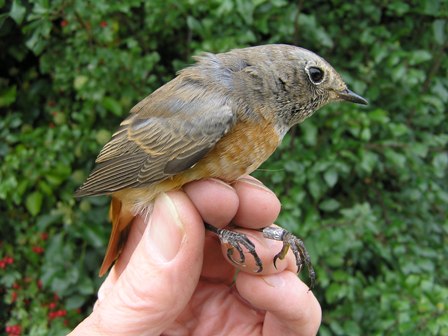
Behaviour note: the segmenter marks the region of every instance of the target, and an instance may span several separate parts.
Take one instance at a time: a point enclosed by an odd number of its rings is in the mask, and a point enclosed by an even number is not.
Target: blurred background
[[[314,51],[329,61],[342,75],[351,89],[370,100],[368,108],[344,103],[327,106],[288,134],[279,150],[255,174],[280,197],[283,207],[278,223],[302,237],[310,252],[317,274],[317,287],[313,290],[324,308],[320,335],[448,335],[448,154],[448,75],[448,5],[446,0],[401,1],[397,0],[351,1],[220,0],[208,1],[190,0],[146,1],[0,0],[0,335],[64,335],[91,311],[101,279],[97,275],[110,232],[107,214],[109,200],[106,196],[75,200],[73,194],[92,168],[95,157],[133,105],[173,77],[177,71],[193,62],[192,57],[202,51],[221,52],[234,48],[271,43],[295,44]]]

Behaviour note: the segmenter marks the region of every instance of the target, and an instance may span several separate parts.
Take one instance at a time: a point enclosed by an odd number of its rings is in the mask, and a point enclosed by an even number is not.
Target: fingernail
[[[284,286],[285,282],[283,278],[278,274],[272,274],[274,275],[270,275],[262,276],[262,279],[270,286],[275,288],[279,288]]]
[[[149,231],[150,247],[153,251],[152,256],[162,262],[169,262],[176,256],[179,250],[185,234],[184,226],[176,208],[174,201],[164,192],[157,197],[149,225]]]
[[[208,178],[207,180],[212,182],[226,187],[232,190],[235,190],[230,185],[221,180],[214,178]]]
[[[248,184],[257,188],[265,191],[269,191],[271,193],[273,192],[269,189],[262,183],[256,179],[249,176],[245,176],[247,177],[242,177],[238,179],[238,181],[244,183]]]

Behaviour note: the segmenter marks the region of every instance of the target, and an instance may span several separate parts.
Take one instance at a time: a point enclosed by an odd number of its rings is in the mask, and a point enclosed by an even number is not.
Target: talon
[[[245,260],[245,256],[241,247],[242,246],[236,245],[235,247],[239,253],[240,258],[240,262],[239,260],[238,264],[243,265],[244,265]]]
[[[277,270],[276,264],[276,262],[278,259],[283,260],[286,256],[289,249],[290,245],[287,241],[284,240],[283,242],[283,246],[281,250],[278,254],[276,254],[273,261],[274,265],[274,266]]]
[[[278,254],[274,256],[273,262],[275,269],[277,269],[276,262],[279,257]]]
[[[241,266],[245,266],[244,261],[245,263],[245,257],[242,250],[240,246],[231,246],[227,251],[227,256],[230,261],[235,264]],[[234,247],[235,248],[238,250],[240,256],[240,260],[238,261],[233,258]]]

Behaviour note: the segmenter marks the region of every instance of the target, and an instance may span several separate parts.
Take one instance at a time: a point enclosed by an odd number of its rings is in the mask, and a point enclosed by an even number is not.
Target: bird
[[[181,189],[186,183],[206,178],[217,178],[229,183],[257,169],[275,150],[291,127],[302,122],[320,108],[331,102],[344,101],[367,105],[367,100],[349,89],[337,71],[324,59],[311,51],[297,46],[282,44],[270,44],[236,49],[221,53],[203,53],[195,57],[195,63],[178,72],[176,77],[156,90],[134,106],[96,158],[94,169],[75,194],[76,197],[103,195],[112,195],[109,214],[112,225],[111,236],[99,274],[104,275],[118,257],[125,242],[134,216],[150,212],[155,198],[161,193]],[[283,241],[283,247],[274,259],[274,266],[278,258],[283,259],[290,247],[294,254],[299,273],[305,263],[313,287],[315,275],[309,255],[302,240],[280,227],[271,226],[260,230],[265,238]],[[214,233],[228,246],[227,255],[230,261],[237,264],[245,264],[244,248],[254,257],[257,268],[256,272],[261,272],[263,266],[253,244],[244,234],[228,229],[219,229],[205,222],[206,229]],[[239,255],[239,261],[233,257],[235,249]]]

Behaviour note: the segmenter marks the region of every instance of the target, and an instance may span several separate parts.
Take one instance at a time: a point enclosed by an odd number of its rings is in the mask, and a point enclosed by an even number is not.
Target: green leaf
[[[19,25],[21,24],[24,18],[26,13],[26,9],[25,6],[23,6],[21,1],[19,0],[14,0],[12,5],[11,10],[9,14],[12,19]]]
[[[409,63],[412,65],[417,65],[421,63],[425,62],[431,59],[432,59],[432,55],[429,51],[425,50],[416,50],[411,53],[409,59]]]
[[[61,220],[61,215],[57,213],[52,213],[50,214],[43,214],[38,217],[36,223],[37,228],[41,231],[46,231],[49,226]]]
[[[406,3],[398,1],[391,1],[389,4],[388,8],[394,12],[394,14],[398,15],[399,16],[403,15],[409,11],[410,10],[410,6]]]
[[[236,8],[239,13],[243,19],[244,19],[247,24],[252,24],[253,20],[254,4],[252,1],[238,0],[236,0]]]
[[[331,303],[337,300],[341,295],[341,285],[340,285],[336,283],[332,283],[328,288],[325,293],[325,296],[329,303]]]
[[[10,105],[15,102],[16,98],[16,86],[14,85],[7,88],[5,89],[0,92],[0,107],[5,107]]]
[[[312,120],[307,120],[307,121],[300,125],[300,130],[303,131],[304,135],[304,139],[306,144],[312,146],[316,145],[317,139],[317,128],[315,124],[313,124]]]
[[[385,155],[388,160],[394,165],[399,168],[404,168],[407,160],[405,156],[403,154],[391,149],[386,149],[384,152]]]
[[[43,195],[39,192],[35,191],[27,196],[25,203],[27,210],[32,214],[30,215],[36,216],[41,210],[43,199]]]
[[[333,199],[330,199],[326,200],[321,203],[320,204],[319,208],[324,211],[329,212],[337,210],[340,206],[340,204],[337,200]]]
[[[89,79],[88,77],[83,75],[78,75],[80,76],[76,76],[73,83],[75,89],[79,91],[80,90],[83,88],[88,81]]]
[[[362,150],[360,154],[360,157],[361,161],[359,162],[359,166],[362,170],[368,174],[371,174],[376,165],[378,164],[379,158],[377,154],[371,151],[366,150]]]
[[[50,34],[52,26],[52,22],[48,20],[40,19],[42,20],[35,20],[30,23],[25,27],[27,31],[31,31],[31,36],[27,40],[25,44],[35,55],[40,55],[44,49],[48,42],[48,38]]]
[[[386,111],[381,109],[376,109],[369,113],[369,116],[370,120],[383,124],[387,123],[390,120]]]
[[[111,112],[115,115],[117,116],[121,116],[123,112],[123,109],[119,101],[118,101],[111,97],[104,97],[102,103],[103,107],[107,110]]]
[[[314,178],[309,181],[308,186],[310,192],[314,199],[319,199],[322,194],[323,191],[322,184],[320,181],[315,178]]]
[[[338,179],[338,172],[334,169],[328,169],[324,174],[324,179],[329,187],[331,188],[332,187],[337,183]]]
[[[439,45],[443,45],[445,42],[445,30],[446,20],[440,19],[439,20],[435,20],[433,23],[434,39]]]
[[[86,277],[83,277],[77,284],[78,287],[81,294],[86,295],[93,294],[95,291],[92,280]]]
[[[65,302],[65,308],[69,310],[71,309],[75,309],[79,308],[85,303],[88,298],[87,296],[83,295],[75,295],[68,297]]]
[[[189,15],[188,17],[187,15],[187,24],[189,28],[192,32],[200,32],[202,31],[202,27],[200,22],[195,18],[194,17]]]
[[[447,175],[448,163],[448,154],[444,153],[439,153],[434,156],[433,162],[432,162],[435,169],[434,170],[435,174],[440,178],[442,178]]]
[[[96,133],[96,137],[95,137],[97,141],[100,145],[104,145],[105,144],[110,140],[111,136],[111,132],[107,130],[103,129],[101,129]]]
[[[9,17],[10,16],[9,13],[2,13],[4,14],[0,14],[0,29],[2,29],[4,23]],[[0,8],[2,7],[0,3]]]

